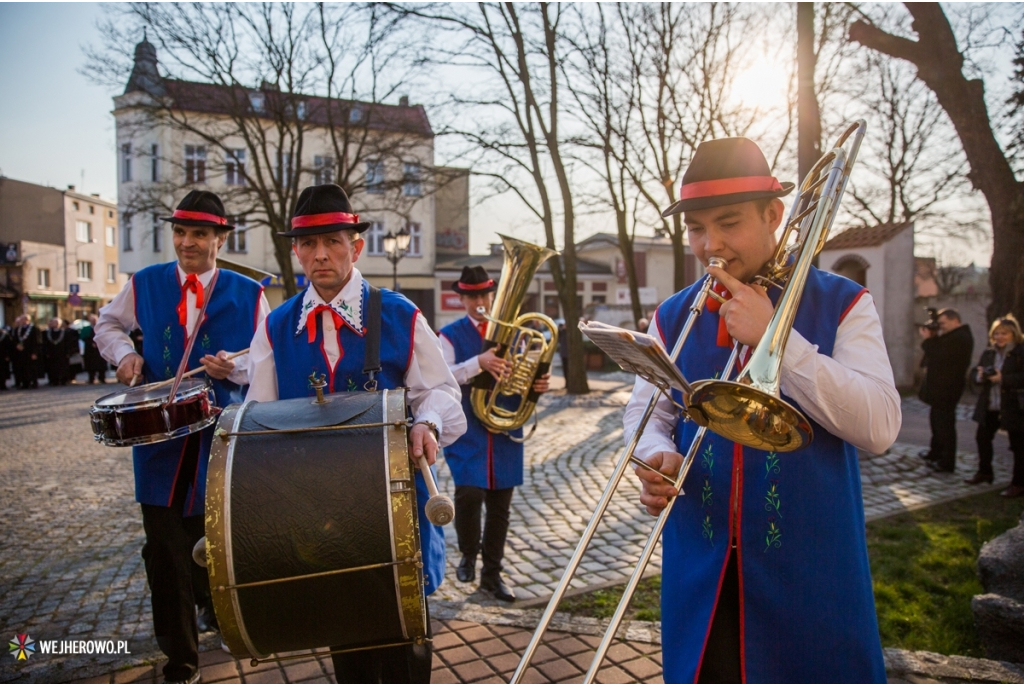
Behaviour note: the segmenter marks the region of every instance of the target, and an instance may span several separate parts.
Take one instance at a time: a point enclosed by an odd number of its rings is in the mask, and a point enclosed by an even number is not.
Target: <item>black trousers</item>
[[[1000,427],[1000,416],[999,411],[986,411],[982,421],[978,423],[976,434],[976,441],[979,458],[978,474],[992,475],[993,471],[992,463],[993,459],[993,440]]]
[[[1008,431],[1009,441],[1012,452],[1014,456],[1014,464],[1012,480],[1012,485],[1020,487],[1024,487],[1024,431]]]
[[[146,540],[142,552],[150,589],[155,634],[158,645],[169,660],[162,670],[166,681],[185,681],[198,669],[198,631],[196,619],[196,604],[209,605],[211,601],[207,571],[193,561],[192,548],[204,534],[204,516],[183,516],[186,494],[198,464],[200,440],[198,434],[188,438],[171,507],[141,504]]]
[[[483,557],[482,577],[496,579],[502,570],[502,563],[509,522],[510,507],[514,488],[493,490],[472,486],[457,486],[455,490],[455,525],[460,553],[474,559],[482,549]],[[486,502],[486,519],[483,526],[483,534],[481,540],[481,508]]]
[[[336,683],[430,683],[432,668],[432,643],[428,641],[425,645],[406,645],[353,652],[332,654]],[[428,601],[427,608],[427,638],[432,636],[430,624]]]
[[[954,470],[957,445],[956,424],[956,399],[950,400],[933,400],[930,411],[930,422],[932,434],[931,447],[931,456],[940,469]]]
[[[739,607],[738,569],[735,548],[730,553],[710,632],[702,659],[697,683],[741,683]]]

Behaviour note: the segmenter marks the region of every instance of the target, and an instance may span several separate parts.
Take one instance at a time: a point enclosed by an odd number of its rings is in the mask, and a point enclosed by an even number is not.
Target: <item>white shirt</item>
[[[438,428],[440,445],[444,447],[454,442],[466,431],[467,424],[461,405],[461,391],[444,360],[439,340],[421,315],[416,315],[413,333],[413,354],[403,380],[407,389],[407,398],[415,421],[433,422]],[[253,339],[250,354],[250,385],[245,401],[274,401],[279,399],[274,352],[269,340],[266,325],[260,325]],[[330,303],[325,303],[311,283],[303,295],[303,312],[310,311],[317,306],[327,304],[357,330],[363,329],[362,304],[362,275],[355,267],[348,282]],[[325,311],[320,314],[324,335],[324,349],[333,368],[340,356],[339,337],[330,312]],[[308,317],[302,316],[297,331],[305,329]]]
[[[134,279],[130,279],[125,288],[108,304],[100,309],[97,323],[95,327],[95,340],[101,355],[108,361],[117,366],[126,355],[135,352],[134,345],[129,335],[130,331],[139,328],[135,315]],[[248,372],[249,354],[234,358],[235,367],[226,380],[240,385],[247,385],[249,376]],[[191,336],[196,327],[200,308],[196,306],[197,294],[187,289],[187,314],[186,335]],[[259,329],[270,310],[266,297],[261,293],[256,314],[256,325]],[[216,267],[196,276],[204,288],[204,294],[208,294],[210,282],[216,270]],[[177,268],[179,285],[184,285],[187,275],[179,264]]]
[[[896,440],[902,421],[900,401],[883,339],[880,322],[870,294],[865,291],[838,326],[832,357],[823,354],[796,330],[792,330],[783,356],[780,383],[781,391],[796,402],[801,410],[832,434],[870,453],[881,454]],[[677,448],[671,437],[680,413],[666,396],[661,395],[635,451],[637,457],[644,459],[660,451],[676,452]],[[624,439],[628,443],[656,386],[638,378],[623,417]],[[656,316],[648,332],[660,340],[662,336]],[[676,341],[668,341],[665,345],[670,351]],[[692,383],[702,379],[686,379]]]
[[[472,356],[467,360],[461,363],[456,363],[456,354],[453,344],[444,335],[440,335],[439,338],[444,359],[457,382],[460,386],[468,384],[472,378],[478,375],[481,371],[481,367],[479,361],[479,355]],[[471,322],[476,326],[481,323],[470,317]]]

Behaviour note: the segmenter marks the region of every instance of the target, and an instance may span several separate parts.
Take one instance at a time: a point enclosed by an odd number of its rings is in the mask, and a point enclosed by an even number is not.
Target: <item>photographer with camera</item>
[[[973,350],[973,338],[969,326],[962,323],[959,313],[955,309],[948,308],[940,311],[929,309],[930,321],[919,329],[923,338],[922,347],[924,354],[922,365],[926,367],[926,375],[920,391],[920,399],[930,405],[930,423],[932,432],[931,449],[924,457],[935,472],[950,473],[954,472],[957,445],[956,426],[956,406],[963,393]]]

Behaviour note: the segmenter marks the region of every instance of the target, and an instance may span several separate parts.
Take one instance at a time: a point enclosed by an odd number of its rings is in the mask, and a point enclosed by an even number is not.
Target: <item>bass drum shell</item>
[[[426,636],[426,610],[414,478],[408,454],[404,390],[387,391],[328,395],[328,403],[319,405],[306,398],[229,406],[223,413],[214,439],[207,479],[206,514],[207,560],[214,605],[222,636],[233,655],[262,659],[275,653],[324,647],[347,649],[422,641]],[[387,423],[397,426],[320,431],[308,430],[328,425]],[[249,435],[225,434],[302,429],[301,432]],[[329,572],[365,566],[373,568],[333,574]]]

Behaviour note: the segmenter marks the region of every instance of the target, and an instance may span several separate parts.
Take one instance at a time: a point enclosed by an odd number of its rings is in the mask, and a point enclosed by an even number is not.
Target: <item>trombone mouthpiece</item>
[[[708,266],[717,268],[724,269],[727,264],[727,261],[719,257],[710,257],[708,261]]]
[[[483,306],[479,306],[476,308],[476,312],[481,316],[482,316],[486,314],[486,308]]]

